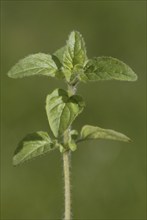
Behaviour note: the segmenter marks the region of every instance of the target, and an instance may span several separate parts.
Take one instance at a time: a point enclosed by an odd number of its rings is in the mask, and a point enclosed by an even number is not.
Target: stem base
[[[71,193],[70,178],[70,151],[65,151],[63,154],[63,161],[64,177],[64,182],[65,186],[64,184],[65,190],[65,207],[64,220],[71,220]]]

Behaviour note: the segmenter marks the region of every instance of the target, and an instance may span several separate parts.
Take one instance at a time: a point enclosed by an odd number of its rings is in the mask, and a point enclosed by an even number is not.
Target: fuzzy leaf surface
[[[91,59],[88,61],[84,68],[84,72],[81,76],[81,81],[89,81],[108,80],[116,80],[129,81],[133,81],[137,80],[137,76],[131,68],[127,65],[121,61],[115,58],[109,57],[96,57],[98,58]]]
[[[36,75],[42,75],[54,77],[56,76],[56,72],[58,71],[58,68],[56,64],[53,60],[51,56],[51,55],[46,54],[42,53],[38,53],[36,54],[30,55],[23,59],[22,59],[16,64],[12,67],[8,73],[8,76],[12,78],[21,78]]]
[[[63,56],[66,49],[66,46],[64,46],[62,47],[56,51],[54,52],[54,56],[56,56],[59,60],[62,65],[63,63]]]
[[[17,165],[31,159],[44,154],[53,150],[56,148],[55,144],[52,142],[50,138],[46,132],[38,131],[38,132],[30,134],[27,135],[19,144],[19,145],[14,154],[13,161],[13,165]]]
[[[102,128],[89,125],[86,125],[82,128],[81,133],[80,141],[92,139],[108,139],[120,141],[129,142],[131,141],[131,139],[125,135],[119,132],[109,129],[104,129]]]
[[[82,111],[84,107],[84,103],[82,98],[80,96],[76,95],[69,97],[67,92],[65,90],[59,89],[57,89],[47,96],[46,103],[46,110],[49,123],[52,131],[55,137],[57,137],[63,134],[66,129],[71,125],[74,120]]]
[[[65,69],[72,70],[75,65],[79,64],[83,66],[86,60],[87,60],[85,44],[84,40],[82,36],[79,32],[75,31],[72,31],[67,42],[66,48],[64,52],[63,59],[63,67],[64,65]]]

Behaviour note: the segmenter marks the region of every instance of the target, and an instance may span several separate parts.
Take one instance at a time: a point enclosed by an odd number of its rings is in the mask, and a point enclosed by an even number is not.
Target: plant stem
[[[68,150],[69,151],[65,151],[63,154],[63,162],[64,176],[65,192],[65,207],[64,220],[71,220],[71,195],[70,180],[70,151]]]
[[[65,197],[65,207],[64,220],[71,220],[71,193],[70,176],[70,152],[71,154],[70,150],[66,150],[63,154],[63,162],[64,176]],[[68,90],[67,88],[68,94],[69,96],[73,96],[76,92],[76,86],[68,85]],[[63,139],[64,145],[66,147],[68,143],[69,138],[69,134],[70,128],[65,131]]]
[[[71,96],[75,95],[76,91],[76,86],[68,85],[68,92],[69,96]]]

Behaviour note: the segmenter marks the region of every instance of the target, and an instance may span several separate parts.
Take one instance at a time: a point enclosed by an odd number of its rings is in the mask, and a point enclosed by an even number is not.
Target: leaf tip
[[[125,137],[121,140],[128,143],[132,143],[134,141],[132,139],[125,135],[122,135]]]
[[[132,143],[134,141],[132,139],[128,137],[128,143]]]
[[[10,78],[14,78],[13,74],[11,73],[11,69],[7,74],[8,77]]]
[[[132,81],[137,81],[138,79],[138,77],[136,73],[135,72],[132,78]]]
[[[77,35],[75,34],[80,34],[80,32],[76,30],[72,30],[74,31],[71,31],[71,34]]]
[[[129,73],[130,71],[130,77],[129,75],[128,81],[137,81],[138,80],[138,76],[129,66],[130,70]]]
[[[17,159],[16,156],[17,155],[14,155],[12,160],[12,164],[15,168],[19,163]]]

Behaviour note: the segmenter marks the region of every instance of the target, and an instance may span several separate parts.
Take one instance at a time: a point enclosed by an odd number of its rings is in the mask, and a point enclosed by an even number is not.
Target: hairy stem
[[[68,86],[68,92],[69,96],[73,96],[76,92],[77,88],[76,89],[76,84],[75,86],[69,85]]]
[[[64,175],[64,179],[65,195],[65,207],[64,220],[71,220],[71,193],[70,176],[70,152],[71,154],[70,150],[68,150],[63,153],[63,163]],[[63,139],[64,141],[64,146],[66,147],[68,145],[69,135],[70,128],[69,128],[65,131]],[[76,92],[76,86],[68,85],[68,89],[67,89],[69,96],[71,96],[75,94]]]
[[[71,220],[71,195],[70,180],[70,151],[65,151],[63,154],[63,162],[64,176],[65,192],[65,207],[64,220]]]

